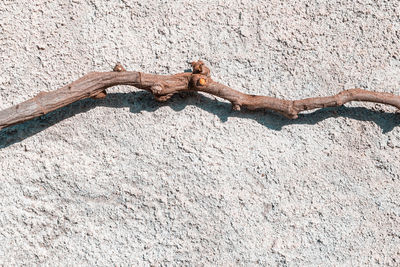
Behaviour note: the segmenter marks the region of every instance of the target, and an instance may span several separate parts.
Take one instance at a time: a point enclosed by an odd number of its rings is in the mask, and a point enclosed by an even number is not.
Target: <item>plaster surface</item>
[[[0,131],[0,263],[7,265],[85,265],[89,266],[134,265],[234,265],[304,266],[377,265],[400,266],[400,117],[394,108],[370,103],[352,103],[339,108],[324,109],[302,115],[296,120],[289,120],[269,111],[233,112],[229,103],[203,93],[174,97],[165,104],[156,103],[149,93],[125,86],[109,88],[106,100],[84,100],[28,122]],[[116,62],[122,62],[126,69],[161,74],[177,73],[189,68],[188,61],[202,59],[210,68],[214,79],[246,93],[267,95],[291,99],[331,95],[353,87],[400,94],[400,1],[184,1],[16,0],[2,0],[0,6],[0,110],[19,103],[43,91],[54,90],[92,71],[110,71]]]

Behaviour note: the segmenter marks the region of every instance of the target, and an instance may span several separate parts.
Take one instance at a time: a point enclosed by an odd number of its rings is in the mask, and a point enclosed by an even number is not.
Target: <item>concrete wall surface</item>
[[[163,266],[189,265],[222,266],[363,266],[400,266],[400,116],[394,108],[378,104],[354,102],[341,107],[306,112],[296,120],[289,120],[271,111],[232,111],[230,103],[206,94],[177,95],[165,103],[157,103],[148,92],[125,86],[117,86],[109,89],[105,100],[83,100],[36,119],[0,131],[0,263],[4,265]],[[400,1],[323,1],[259,1],[243,0],[228,1],[34,0],[2,0],[0,6],[0,110],[17,104],[43,91],[55,90],[92,71],[110,71],[117,61],[130,70],[161,74],[178,73],[190,67],[186,62],[201,59],[211,68],[213,79],[243,92],[292,99],[333,95],[345,89],[357,87],[375,91],[400,94]]]

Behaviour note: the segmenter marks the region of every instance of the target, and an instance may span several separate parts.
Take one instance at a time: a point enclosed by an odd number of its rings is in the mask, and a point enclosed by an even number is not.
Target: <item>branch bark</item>
[[[91,97],[97,99],[106,97],[106,88],[117,85],[129,85],[146,90],[153,94],[157,101],[167,101],[174,93],[185,91],[196,91],[205,92],[222,98],[231,102],[234,110],[240,110],[242,106],[250,110],[261,109],[274,110],[291,119],[296,119],[301,111],[319,108],[340,106],[351,101],[362,101],[380,103],[390,105],[400,109],[400,96],[388,93],[373,92],[357,88],[343,91],[333,96],[308,98],[299,100],[286,100],[273,97],[252,95],[242,93],[220,83],[213,81],[210,75],[210,71],[202,61],[192,62],[193,71],[189,73],[183,73],[172,75],[162,75],[148,74],[140,72],[126,71],[122,65],[118,63],[111,72],[96,72],[90,73],[75,81],[57,90],[49,92],[42,92],[31,99],[7,109],[0,111],[0,129],[35,118],[82,99]]]

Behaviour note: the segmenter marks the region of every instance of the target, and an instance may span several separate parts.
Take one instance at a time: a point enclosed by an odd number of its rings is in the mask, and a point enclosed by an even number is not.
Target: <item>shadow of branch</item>
[[[215,115],[222,121],[227,121],[229,117],[236,117],[246,119],[252,119],[264,126],[273,130],[281,130],[284,126],[296,124],[302,124],[313,125],[328,118],[335,117],[345,117],[361,121],[371,121],[377,124],[381,128],[383,133],[391,132],[394,127],[400,124],[400,116],[395,113],[385,113],[375,111],[361,107],[341,107],[320,109],[308,114],[300,114],[298,119],[294,120],[287,119],[279,114],[269,111],[260,110],[256,111],[252,111],[244,110],[240,112],[232,111],[230,103],[219,101],[198,93],[183,93],[175,95],[167,103],[159,103],[155,101],[151,94],[145,91],[137,91],[130,93],[112,93],[108,94],[106,99],[100,100],[87,99],[78,101],[67,106],[42,116],[23,123],[0,130],[0,149],[21,141],[44,130],[53,125],[63,120],[74,116],[80,113],[86,112],[93,108],[100,106],[115,108],[129,107],[131,112],[136,113],[143,111],[152,112],[163,106],[168,105],[175,111],[183,110],[186,106],[191,105],[195,106]]]

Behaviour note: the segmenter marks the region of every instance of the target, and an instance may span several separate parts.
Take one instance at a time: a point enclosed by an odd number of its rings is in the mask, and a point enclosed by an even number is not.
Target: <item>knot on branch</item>
[[[234,103],[232,103],[232,109],[235,111],[240,111],[241,109],[241,108],[240,104]]]
[[[123,72],[127,70],[122,66],[122,64],[118,62],[113,69],[114,72]]]
[[[204,89],[208,87],[212,82],[212,80],[210,76],[205,76],[202,74],[193,74],[190,79],[188,89],[193,90],[199,89],[203,88]]]
[[[164,90],[165,88],[163,84],[155,84],[149,88],[154,97],[158,102],[164,102],[171,98],[174,93],[166,93]]]
[[[191,63],[193,69],[192,73],[195,74],[201,74],[207,76],[207,77],[210,76],[210,69],[207,67],[205,65],[203,61],[199,60],[200,61],[195,61]]]
[[[106,98],[107,94],[108,93],[104,90],[102,91],[101,91],[98,93],[90,97],[93,99],[102,99]]]
[[[150,89],[153,95],[161,95],[164,88],[163,85],[159,84],[156,84],[152,86],[151,85]]]
[[[169,93],[171,94],[161,95],[154,95],[155,99],[156,99],[156,101],[160,102],[164,102],[171,98],[173,95],[173,93]]]
[[[207,83],[206,79],[202,77],[203,78],[199,78],[197,82],[197,85],[201,86],[205,86]]]
[[[287,101],[288,105],[287,106],[287,110],[286,114],[284,114],[287,118],[292,119],[297,119],[298,117],[298,112],[295,106],[295,102],[293,101]]]

